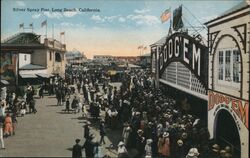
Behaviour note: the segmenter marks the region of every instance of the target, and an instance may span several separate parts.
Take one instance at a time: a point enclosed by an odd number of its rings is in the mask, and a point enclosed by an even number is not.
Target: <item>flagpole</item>
[[[46,39],[47,37],[47,18],[46,20]]]
[[[54,41],[54,22],[52,25],[52,38]]]
[[[65,30],[64,32],[64,45],[65,43]]]

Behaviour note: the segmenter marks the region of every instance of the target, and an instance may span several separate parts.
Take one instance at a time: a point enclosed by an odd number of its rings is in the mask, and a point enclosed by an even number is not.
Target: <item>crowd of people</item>
[[[37,111],[35,107],[35,101],[34,97],[35,93],[34,87],[28,84],[25,91],[25,95],[21,98],[17,96],[15,92],[11,93],[8,91],[5,96],[1,96],[0,107],[0,137],[1,149],[5,149],[4,140],[4,138],[15,135],[16,128],[18,123],[17,118],[19,116],[23,116],[28,113],[34,113],[34,115]]]
[[[187,112],[176,98],[171,98],[161,89],[156,89],[148,71],[136,70],[132,70],[123,74],[121,87],[112,86],[108,80],[102,80],[103,74],[99,72],[91,73],[84,73],[68,74],[65,79],[59,78],[51,85],[47,87],[41,85],[38,91],[38,95],[43,98],[43,91],[47,90],[49,95],[55,94],[58,106],[65,106],[65,112],[73,111],[75,113],[82,111],[84,117],[88,118],[91,117],[96,120],[100,119],[100,140],[93,142],[94,136],[90,134],[90,130],[87,123],[84,128],[84,134],[85,140],[84,145],[79,148],[79,139],[76,140],[76,144],[73,149],[73,157],[81,157],[80,151],[85,147],[85,153],[87,157],[95,157],[100,146],[105,143],[106,127],[115,130],[122,127],[121,139],[117,146],[118,157],[128,157],[132,151],[135,157],[144,157],[195,158],[228,158],[232,157],[232,151],[229,146],[221,147],[217,143],[209,144],[210,135],[205,122],[201,119]],[[1,148],[5,149],[3,138],[5,136],[14,135],[17,121],[16,116],[24,116],[27,112],[35,114],[37,111],[35,107],[34,90],[33,86],[28,85],[23,100],[19,100],[14,93],[11,96],[8,92],[6,99],[1,99],[0,116],[0,134]],[[100,117],[101,112],[105,112],[105,118]],[[88,110],[86,105],[89,106]]]
[[[83,104],[90,104],[90,112],[92,117],[98,118],[101,110],[105,111],[105,128],[116,129],[119,127],[123,126],[122,139],[118,146],[119,157],[124,157],[128,156],[130,151],[135,151],[135,157],[158,157],[181,158],[197,158],[232,157],[232,152],[229,146],[218,149],[216,142],[210,143],[210,135],[205,122],[196,116],[188,113],[176,99],[171,98],[160,89],[160,90],[154,88],[154,84],[148,72],[146,71],[136,70],[124,74],[121,87],[119,89],[106,83],[104,83],[101,91],[98,85],[98,80],[92,76],[90,78],[82,77],[82,81],[75,77],[75,83],[79,85],[78,92],[82,89],[85,102]],[[102,139],[99,143],[103,142],[104,135],[102,131],[103,128],[100,128],[100,135]],[[88,137],[85,138],[89,141]]]

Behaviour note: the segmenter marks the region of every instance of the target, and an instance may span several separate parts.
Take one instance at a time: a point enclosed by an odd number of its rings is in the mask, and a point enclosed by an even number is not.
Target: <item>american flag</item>
[[[171,16],[171,11],[170,13],[171,8],[168,8],[170,9],[165,10],[162,14],[160,18],[161,18],[162,23],[166,22]]]
[[[143,45],[142,45],[138,47],[138,49],[142,49],[143,47]]]
[[[60,32],[60,35],[65,35],[65,32]]]
[[[46,24],[47,26],[47,20],[46,20],[41,23],[41,27],[45,26]]]
[[[24,23],[23,23],[19,25],[19,28],[24,28]]]

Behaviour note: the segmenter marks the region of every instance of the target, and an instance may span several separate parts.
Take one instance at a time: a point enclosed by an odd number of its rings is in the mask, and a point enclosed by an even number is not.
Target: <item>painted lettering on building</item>
[[[159,71],[160,71],[159,75],[161,76],[165,70],[168,65],[172,62],[179,62],[183,63],[186,67],[190,69],[203,84],[204,82],[204,86],[207,87],[207,75],[208,69],[207,71],[208,62],[207,64],[208,58],[208,51],[207,47],[203,45],[187,34],[185,33],[175,33],[166,39],[166,43],[162,46],[160,51],[159,54]]]
[[[226,106],[231,110],[228,111],[235,113],[237,116],[246,127],[248,130],[249,124],[248,120],[249,112],[249,102],[245,101],[235,98],[222,94],[215,92],[209,91],[208,94],[208,111],[212,110],[212,109],[216,108],[220,105],[222,104]]]

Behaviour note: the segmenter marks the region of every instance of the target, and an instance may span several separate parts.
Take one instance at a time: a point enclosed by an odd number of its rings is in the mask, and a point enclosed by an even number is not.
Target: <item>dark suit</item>
[[[75,144],[73,147],[72,154],[72,158],[82,158],[82,148],[79,144]]]

